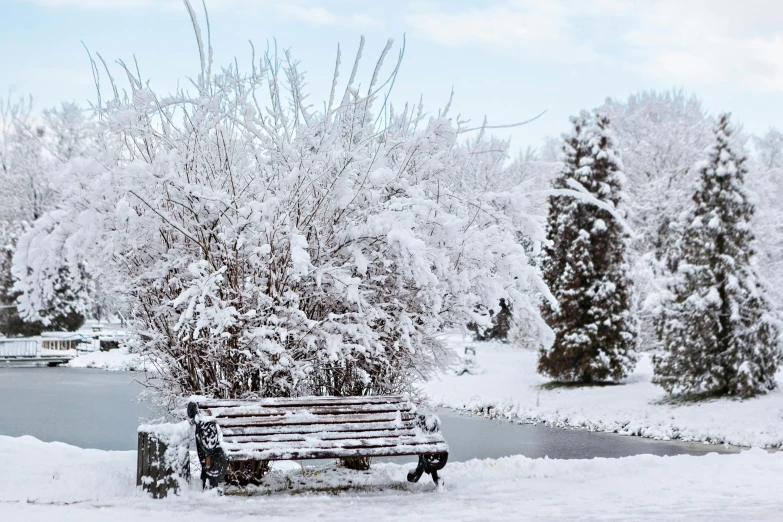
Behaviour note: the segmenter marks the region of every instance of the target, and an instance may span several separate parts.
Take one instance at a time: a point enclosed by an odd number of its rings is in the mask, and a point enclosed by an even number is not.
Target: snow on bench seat
[[[326,397],[270,398],[254,400],[221,400],[192,397],[202,413],[212,418],[220,428],[223,447],[230,461],[308,459],[374,456],[428,455],[448,453],[448,446],[440,432],[424,432],[416,423],[415,406],[402,396],[362,396],[358,397]]]

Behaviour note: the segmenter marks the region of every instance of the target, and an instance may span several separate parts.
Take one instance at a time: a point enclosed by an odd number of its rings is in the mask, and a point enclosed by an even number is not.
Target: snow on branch
[[[194,10],[185,2],[198,39],[201,59],[198,92],[162,95],[127,74],[133,95],[102,103],[100,128],[108,150],[88,164],[70,165],[75,187],[58,210],[36,226],[24,243],[43,255],[50,249],[64,250],[73,259],[88,260],[114,288],[132,301],[139,350],[157,360],[163,374],[157,385],[161,401],[195,393],[213,397],[288,396],[303,394],[348,395],[410,391],[414,383],[448,362],[448,354],[437,334],[444,325],[465,323],[479,307],[493,307],[503,298],[529,323],[536,342],[546,343],[548,332],[537,311],[538,296],[550,297],[519,235],[543,240],[539,219],[508,188],[490,187],[488,181],[505,177],[504,153],[476,154],[457,140],[459,131],[444,109],[437,118],[424,116],[423,104],[398,111],[388,101],[404,52],[393,65],[383,65],[393,41],[385,45],[362,92],[356,86],[365,42],[362,38],[339,104],[336,108],[341,58],[339,47],[328,99],[317,109],[310,105],[303,73],[292,54],[267,50],[249,75],[240,71],[236,61],[212,75]],[[19,276],[32,286],[43,274],[32,265],[33,271]]]
[[[579,182],[573,178],[569,178],[564,181],[574,190],[558,189],[551,189],[547,192],[553,196],[565,196],[572,197],[581,201],[595,206],[609,213],[621,226],[626,234],[633,238],[637,235],[627,222],[622,214],[609,202],[602,201],[597,198]]]

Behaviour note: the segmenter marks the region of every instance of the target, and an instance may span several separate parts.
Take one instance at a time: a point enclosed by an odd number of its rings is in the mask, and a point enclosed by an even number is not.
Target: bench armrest
[[[424,432],[429,433],[439,433],[441,430],[441,422],[438,416],[433,414],[423,414],[417,413],[414,421],[416,426]]]

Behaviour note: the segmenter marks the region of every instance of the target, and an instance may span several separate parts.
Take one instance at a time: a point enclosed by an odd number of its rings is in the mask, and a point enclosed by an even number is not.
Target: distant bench
[[[202,481],[209,479],[214,486],[224,476],[229,462],[257,463],[261,461],[419,455],[418,466],[408,474],[407,479],[416,483],[424,473],[430,474],[435,483],[439,483],[438,471],[445,467],[448,457],[448,445],[441,434],[438,417],[416,414],[414,405],[402,396],[359,396],[355,397],[325,397],[269,398],[254,400],[216,400],[193,396],[188,406],[188,415],[196,426],[197,447],[202,465]]]

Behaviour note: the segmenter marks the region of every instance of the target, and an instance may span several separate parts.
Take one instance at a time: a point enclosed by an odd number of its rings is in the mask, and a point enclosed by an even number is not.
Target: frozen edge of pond
[[[463,375],[454,370],[445,372],[421,385],[421,390],[434,404],[493,418],[505,418],[518,422],[544,425],[557,428],[575,428],[589,431],[630,435],[653,440],[695,442],[742,447],[783,448],[783,369],[777,376],[778,388],[764,395],[745,400],[718,398],[699,402],[669,403],[667,393],[653,382],[654,369],[649,352],[641,353],[634,371],[617,386],[567,387],[546,387],[551,381],[537,372],[537,352],[508,344],[473,342],[461,335],[446,332],[442,339],[465,362],[463,353],[468,347],[473,350],[471,371]]]
[[[749,450],[754,447],[732,444],[721,441],[697,440],[697,439],[661,437],[654,434],[649,434],[642,431],[628,431],[620,429],[602,427],[602,423],[570,423],[567,418],[553,422],[549,421],[545,418],[528,415],[518,415],[514,410],[498,408],[494,403],[485,403],[487,406],[475,407],[461,407],[441,401],[437,401],[432,404],[437,408],[449,410],[464,415],[479,418],[504,421],[514,424],[538,426],[554,429],[580,431],[625,437],[637,437],[652,442],[674,444],[704,452],[733,453]],[[770,446],[770,447],[759,448],[771,453],[779,451],[779,447]]]

